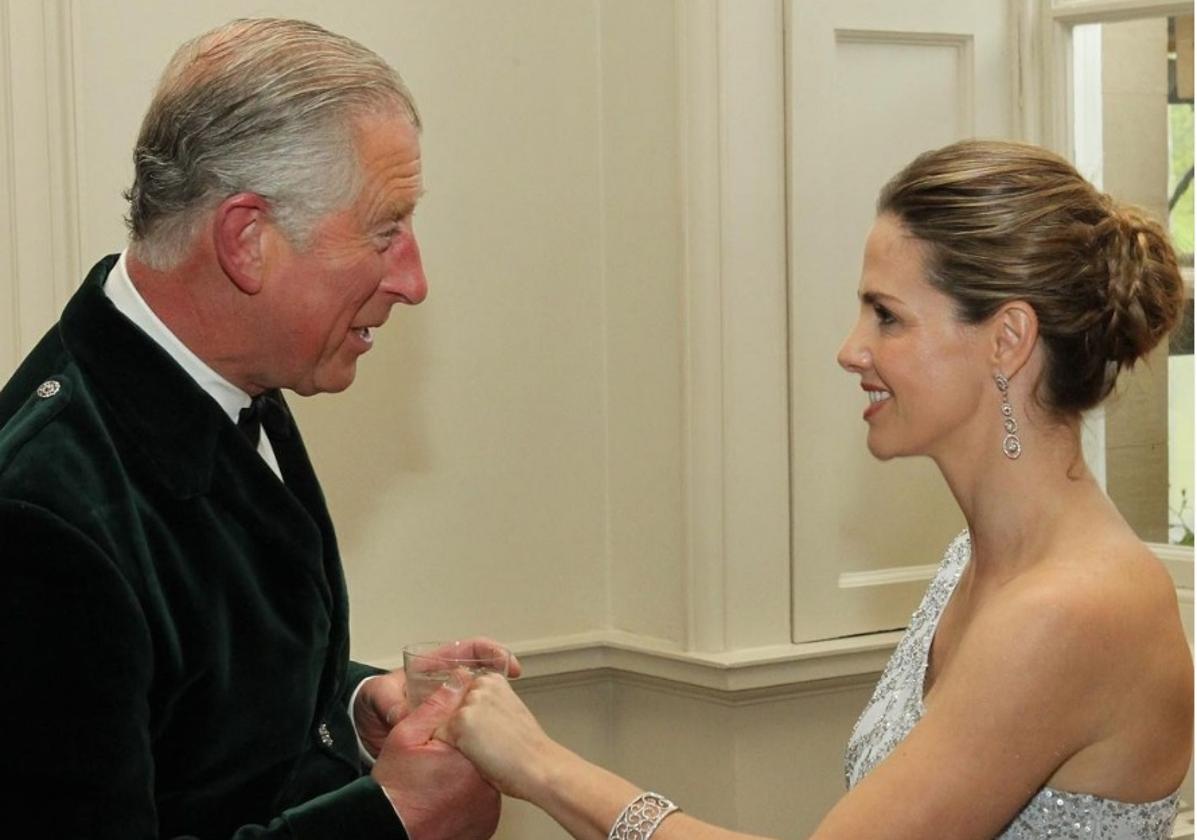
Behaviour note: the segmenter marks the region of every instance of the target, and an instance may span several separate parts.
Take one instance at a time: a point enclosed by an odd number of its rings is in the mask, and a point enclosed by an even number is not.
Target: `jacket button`
[[[60,391],[61,387],[60,383],[56,380],[51,379],[42,383],[36,390],[36,394],[39,398],[46,399],[55,395]]]
[[[326,723],[321,723],[318,728],[318,734],[321,742],[325,747],[330,748],[334,745],[334,740]]]

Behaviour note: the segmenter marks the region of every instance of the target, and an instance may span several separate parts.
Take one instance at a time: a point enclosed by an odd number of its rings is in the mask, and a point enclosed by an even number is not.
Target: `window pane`
[[[1137,206],[1169,228],[1179,257],[1191,279],[1194,204],[1193,165],[1192,17],[1184,21],[1156,18],[1076,27],[1073,33],[1075,159],[1083,174],[1119,201]],[[1107,491],[1139,536],[1148,542],[1192,543],[1194,492],[1193,468],[1194,378],[1190,279],[1189,315],[1175,336],[1119,379],[1118,389],[1092,423],[1104,424],[1104,446],[1093,468],[1105,480]]]

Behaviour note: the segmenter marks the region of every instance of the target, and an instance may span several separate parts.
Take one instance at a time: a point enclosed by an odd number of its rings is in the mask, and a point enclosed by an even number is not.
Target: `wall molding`
[[[0,304],[8,308],[4,317],[8,338],[0,352],[0,363],[6,373],[17,364],[21,356],[20,288],[17,282],[18,274],[17,246],[18,234],[16,227],[17,199],[13,185],[15,168],[15,126],[12,90],[12,59],[9,2],[0,3],[0,198],[0,250],[5,255],[0,282]]]
[[[713,653],[682,651],[664,641],[615,631],[598,632],[512,643],[511,648],[519,658],[525,674],[520,683],[529,687],[557,687],[600,679],[630,681],[647,680],[647,684],[695,696],[742,700],[816,693],[874,681],[887,662],[903,631],[799,644],[778,644]],[[374,663],[382,668],[402,667],[402,655]]]
[[[56,318],[80,279],[79,206],[77,186],[73,12],[71,0],[49,0],[37,4],[0,0],[0,105],[4,135],[0,140],[0,164],[3,168],[6,204],[0,216],[0,240],[9,256],[0,269],[6,273],[0,281],[5,306],[12,307],[5,320],[12,324],[13,365],[23,356]]]
[[[687,610],[685,647],[693,650],[714,651],[788,641],[792,635],[789,590],[791,585],[786,217],[784,5],[778,0],[748,4],[725,0],[677,0],[678,44],[683,245],[686,500]]]
[[[854,572],[850,571],[839,574],[838,587],[842,589],[873,587],[931,580],[939,567],[938,563],[925,565],[888,567],[883,569]]]
[[[63,308],[82,280],[84,267],[81,261],[80,222],[77,164],[78,127],[76,117],[75,24],[72,0],[56,0],[43,5],[46,57],[47,132],[49,159],[49,200],[52,217],[52,266],[56,315]]]
[[[1070,24],[1101,22],[1111,22],[1150,17],[1164,17],[1174,15],[1193,14],[1193,6],[1192,2],[1178,2],[1168,0],[1051,0],[1051,15],[1055,20]]]
[[[1182,596],[1187,589],[1190,604],[1194,587],[1194,551],[1192,547],[1186,546],[1153,543],[1148,546],[1169,572],[1175,585]]]
[[[923,47],[947,47],[956,50],[957,77],[959,82],[959,100],[957,104],[957,130],[963,137],[975,133],[976,118],[975,113],[975,38],[969,33],[947,33],[889,30],[835,29],[836,44],[881,45]]]
[[[687,584],[686,644],[692,648],[720,650],[726,646],[726,635],[721,617],[726,605],[722,567],[724,527],[723,496],[722,360],[721,275],[722,181],[720,172],[718,6],[715,0],[682,0],[678,5],[681,150],[684,229],[683,258],[686,427],[685,431]]]
[[[1072,109],[1066,106],[1072,96],[1071,73],[1072,55],[1070,29],[1076,25],[1193,13],[1192,2],[1148,0],[1009,0],[1016,41],[1016,115],[1021,121],[1019,128],[1022,139],[1047,147],[1071,160],[1073,145]]]
[[[624,688],[637,688],[687,700],[698,700],[711,705],[734,708],[771,703],[797,698],[809,698],[824,695],[851,692],[874,687],[879,675],[877,671],[798,683],[785,683],[754,688],[728,689],[715,688],[613,669],[600,669],[583,673],[526,677],[514,681],[513,686],[520,696],[531,696],[591,685],[606,685]]]

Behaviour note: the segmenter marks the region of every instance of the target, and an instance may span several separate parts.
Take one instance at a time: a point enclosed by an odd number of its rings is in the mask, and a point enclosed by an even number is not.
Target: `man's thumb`
[[[392,737],[400,746],[407,747],[422,745],[431,740],[437,730],[451,718],[463,701],[470,682],[468,674],[459,669],[451,674],[449,680],[441,686],[396,726]]]

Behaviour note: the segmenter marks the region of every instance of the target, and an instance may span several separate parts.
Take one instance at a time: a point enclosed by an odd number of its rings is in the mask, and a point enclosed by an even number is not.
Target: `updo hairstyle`
[[[1045,370],[1035,392],[1038,403],[1059,415],[1075,415],[1100,403],[1111,392],[1119,372],[1150,352],[1179,320],[1185,288],[1165,230],[1137,209],[1120,205],[1085,181],[1068,161],[1039,147],[1011,142],[963,141],[920,155],[883,188],[877,204],[878,214],[892,214],[922,243],[929,283],[955,300],[961,321],[976,324],[988,319],[1007,301],[1022,300],[1034,307],[1046,356]]]

